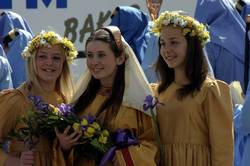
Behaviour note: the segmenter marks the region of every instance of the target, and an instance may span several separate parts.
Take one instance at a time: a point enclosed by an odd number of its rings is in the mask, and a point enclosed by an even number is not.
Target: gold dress
[[[29,94],[37,96],[41,96],[44,101],[53,105],[56,106],[64,100],[58,96],[56,92],[46,93],[41,93],[33,87],[29,88],[27,84],[25,83],[16,89],[10,90],[5,91],[0,93],[0,141],[2,141],[11,130],[15,127],[16,119],[21,116],[25,114],[26,111],[32,109],[32,104],[27,97]],[[38,143],[35,147],[36,152],[35,153],[35,161],[34,166],[52,166],[53,140],[49,140],[45,137],[40,137]],[[22,151],[26,150],[24,143],[17,141],[11,141],[8,148],[9,154],[16,157],[20,157]],[[0,152],[0,166],[3,166],[7,158],[7,154],[1,149]]]
[[[139,145],[132,145],[127,148],[134,165],[137,166],[146,166],[144,165],[152,166],[156,165],[156,158],[157,148],[154,141],[151,120],[149,116],[142,112],[134,109],[123,106],[121,106],[116,117],[111,121],[109,126],[111,131],[115,131],[118,129],[129,129],[136,136],[139,141]],[[87,107],[85,112],[80,113],[80,117],[81,116],[89,114],[96,115],[97,111],[101,104],[105,101],[106,97],[98,94],[92,103]],[[88,160],[85,158],[81,158],[80,161],[74,161],[74,165],[81,166],[93,166],[97,164],[92,160]],[[121,166],[126,166],[126,162],[124,158],[123,154],[121,150],[116,150],[116,157],[118,161]],[[101,113],[99,118],[102,119],[105,115],[105,111]],[[111,162],[106,165],[112,165],[112,162]]]
[[[159,95],[156,93],[160,102],[165,104],[164,110],[157,110],[157,115],[159,124],[161,140],[165,151],[165,161],[167,166],[233,166],[233,149],[232,104],[228,86],[223,82],[214,80],[207,78],[203,84],[201,90],[194,95],[193,99],[190,95],[182,100],[177,100],[176,91],[180,86],[175,83],[173,83],[163,92]],[[153,88],[156,92],[156,85],[153,85]]]

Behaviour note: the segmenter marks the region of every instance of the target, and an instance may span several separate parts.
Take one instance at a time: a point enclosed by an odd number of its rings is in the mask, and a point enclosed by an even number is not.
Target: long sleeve
[[[0,95],[0,109],[1,107],[0,114],[0,142],[3,143],[3,141],[8,134],[15,126],[17,117],[19,117],[23,111],[24,110],[25,110],[26,105],[22,99],[22,97],[20,93],[19,94],[17,90],[11,90],[3,92]],[[1,148],[0,153],[0,166],[3,166],[7,158],[7,155]]]
[[[244,104],[241,107],[240,105],[235,108],[236,110],[234,117],[234,121],[235,125],[234,127],[236,132],[239,133],[246,135],[250,133],[250,126],[249,122],[250,116],[250,85],[249,83],[247,94],[245,98]]]
[[[206,98],[203,104],[206,112],[206,119],[208,127],[209,133],[209,139],[211,148],[211,152],[212,166],[228,166],[233,165],[233,129],[232,122],[233,124],[232,113],[232,104],[229,89],[227,85],[223,82],[217,81],[218,85],[214,84],[209,87]]]
[[[156,144],[154,141],[152,125],[151,120],[149,116],[137,110],[138,114],[138,128],[139,130],[137,138],[138,138],[139,144],[130,146],[127,148],[119,150],[116,151],[116,156],[119,162],[119,164],[124,165],[124,166],[130,164],[128,163],[133,163],[133,165],[140,166],[148,165],[152,166],[156,165],[156,159],[157,149]]]

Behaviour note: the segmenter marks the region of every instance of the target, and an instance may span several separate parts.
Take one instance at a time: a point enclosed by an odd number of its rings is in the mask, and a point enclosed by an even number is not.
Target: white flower
[[[59,40],[57,41],[62,41],[62,36],[61,38],[59,34],[55,34],[55,37]]]
[[[46,34],[45,33],[45,31],[43,29],[40,33],[40,35]]]
[[[179,25],[179,24],[181,21],[181,19],[179,18],[175,18],[173,21],[173,22],[175,25]]]
[[[182,20],[179,25],[183,28],[187,26],[187,22],[188,21]]]
[[[42,38],[40,41],[41,46],[42,45],[45,45],[46,44],[46,40]]]
[[[164,25],[169,25],[170,21],[169,19],[165,19],[162,23]]]

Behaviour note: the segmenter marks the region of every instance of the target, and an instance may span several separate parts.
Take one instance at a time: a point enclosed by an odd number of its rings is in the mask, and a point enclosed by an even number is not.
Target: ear
[[[116,58],[116,64],[119,65],[123,64],[125,61],[125,55],[123,53],[122,55]]]

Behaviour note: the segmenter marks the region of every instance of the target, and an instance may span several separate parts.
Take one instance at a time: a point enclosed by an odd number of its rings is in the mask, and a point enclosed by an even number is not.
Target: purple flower
[[[36,109],[45,113],[49,112],[49,105],[43,102],[40,96],[35,96],[29,95],[28,98],[33,102]]]
[[[151,95],[147,95],[149,96],[146,96],[145,100],[144,98],[143,110],[146,111],[149,109],[153,109],[156,105],[158,103],[157,99],[154,104],[154,97]]]
[[[59,110],[60,114],[64,116],[65,117],[67,117],[69,115],[73,115],[74,114],[72,110],[73,110],[73,107],[70,105],[62,103],[63,104],[58,105]]]
[[[83,116],[82,120],[84,117],[88,122],[88,124],[92,124],[95,120],[96,119],[93,115],[90,114]]]

